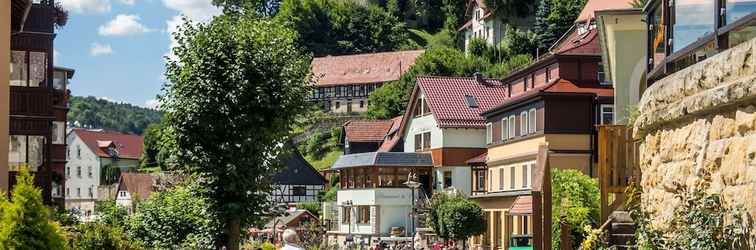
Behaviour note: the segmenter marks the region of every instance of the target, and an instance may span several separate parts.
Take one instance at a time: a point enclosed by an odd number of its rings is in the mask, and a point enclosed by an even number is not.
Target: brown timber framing
[[[547,250],[552,249],[551,236],[551,227],[552,223],[551,216],[552,203],[551,183],[549,157],[549,150],[548,143],[544,143],[539,146],[537,158],[536,168],[533,174],[532,199],[533,227],[533,244],[535,250]]]

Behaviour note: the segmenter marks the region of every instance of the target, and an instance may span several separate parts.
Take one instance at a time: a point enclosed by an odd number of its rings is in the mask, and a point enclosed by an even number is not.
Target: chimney
[[[486,82],[484,82],[482,73],[478,72],[475,72],[473,75],[474,79],[479,83],[483,84]]]

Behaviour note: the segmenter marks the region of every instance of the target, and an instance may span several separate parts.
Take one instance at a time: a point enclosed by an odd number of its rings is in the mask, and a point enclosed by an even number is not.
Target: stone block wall
[[[643,190],[642,205],[652,216],[652,225],[663,232],[670,233],[670,224],[674,211],[683,201],[679,198],[698,190],[721,194],[726,206],[741,206],[756,220],[756,38],[660,80],[646,90],[639,105],[640,114],[635,124],[635,137],[643,140],[640,150],[640,164],[642,175],[640,183]]]

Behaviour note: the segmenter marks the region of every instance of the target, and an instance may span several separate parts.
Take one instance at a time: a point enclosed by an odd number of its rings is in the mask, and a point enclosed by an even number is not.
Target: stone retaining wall
[[[675,208],[681,205],[681,197],[698,190],[722,194],[726,206],[742,206],[756,220],[756,38],[658,81],[645,92],[639,105],[640,114],[635,124],[635,137],[644,140],[640,150],[642,204],[652,215],[652,225],[663,232],[670,233],[670,224]]]

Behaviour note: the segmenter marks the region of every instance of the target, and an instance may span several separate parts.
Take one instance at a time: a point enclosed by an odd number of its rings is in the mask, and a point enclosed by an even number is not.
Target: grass
[[[320,171],[325,170],[330,168],[336,160],[338,160],[341,155],[343,155],[343,151],[340,149],[336,149],[336,150],[328,152],[323,158],[319,160],[313,159],[310,155],[306,155],[305,158],[313,167]]]

